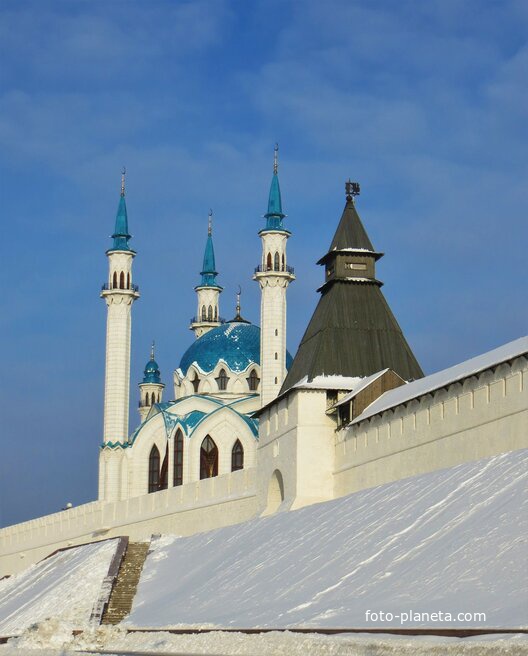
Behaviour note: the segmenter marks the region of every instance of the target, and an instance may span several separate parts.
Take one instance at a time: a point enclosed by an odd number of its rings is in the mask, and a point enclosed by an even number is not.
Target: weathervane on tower
[[[125,185],[126,167],[124,166],[122,167],[121,178],[121,197],[124,197],[125,195]]]
[[[360,195],[360,186],[358,182],[353,182],[349,179],[345,184],[346,196],[346,200],[349,201],[353,200],[353,197]]]
[[[209,210],[208,219],[208,236],[211,236],[212,234],[212,221],[213,213],[212,209]]]
[[[278,172],[278,153],[279,147],[278,143],[275,143],[274,152],[274,158],[273,173],[276,175]]]

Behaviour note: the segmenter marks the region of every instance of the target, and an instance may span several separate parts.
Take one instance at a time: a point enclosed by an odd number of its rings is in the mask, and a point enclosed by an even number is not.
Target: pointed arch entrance
[[[268,514],[275,513],[284,500],[284,486],[282,474],[279,470],[275,470],[272,475],[268,488],[268,493],[267,506],[264,514]]]

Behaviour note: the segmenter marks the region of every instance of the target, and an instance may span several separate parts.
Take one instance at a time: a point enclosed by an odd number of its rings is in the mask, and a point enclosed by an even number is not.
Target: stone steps
[[[108,605],[103,614],[101,624],[117,624],[130,613],[141,573],[149,548],[149,543],[131,543],[130,541],[120,567],[116,582],[111,593]]]

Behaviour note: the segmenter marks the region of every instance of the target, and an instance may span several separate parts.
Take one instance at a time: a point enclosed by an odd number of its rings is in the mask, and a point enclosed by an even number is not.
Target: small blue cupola
[[[161,384],[161,379],[159,367],[155,360],[154,349],[155,345],[153,341],[152,345],[150,358],[146,365],[144,370],[144,374],[143,383],[148,383]]]
[[[208,224],[208,234],[205,248],[202,271],[199,273],[202,277],[201,286],[209,286],[218,287],[216,280],[218,273],[215,269],[215,258],[212,237],[212,210],[210,210]]]
[[[114,233],[112,234],[113,242],[112,250],[131,250],[128,241],[131,237],[128,230],[128,225],[127,212],[125,198],[125,177],[126,171],[124,168],[122,172],[121,189],[121,193],[117,212],[116,216]]]
[[[281,195],[278,174],[278,144],[275,144],[274,155],[274,160],[273,175],[270,188],[268,204],[268,211],[264,216],[266,219],[266,230],[283,230],[283,219],[286,215],[282,211]]]

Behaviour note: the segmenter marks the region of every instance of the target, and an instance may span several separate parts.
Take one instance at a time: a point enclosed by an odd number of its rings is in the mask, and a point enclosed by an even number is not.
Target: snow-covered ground
[[[155,654],[223,655],[264,656],[473,656],[496,656],[500,654],[511,656],[526,656],[528,652],[528,639],[526,635],[483,636],[461,639],[456,638],[392,636],[388,635],[342,634],[332,636],[273,632],[263,634],[247,635],[240,633],[215,632],[198,635],[172,635],[166,632],[125,634],[123,630],[116,627],[101,627],[90,630],[80,636],[72,637],[70,625],[51,621],[27,632],[20,638],[0,647],[0,656],[72,656],[99,650],[117,654],[131,652],[140,653],[151,656]]]
[[[185,538],[166,536],[153,545],[153,551],[147,558],[132,611],[125,623],[137,627],[166,627],[182,625],[204,625],[226,627],[358,627],[431,626],[442,628],[457,626],[519,627],[528,625],[528,449],[380,486],[333,501]],[[367,611],[394,614],[391,622],[367,620]],[[402,622],[401,614],[430,613],[424,620]],[[457,613],[485,613],[485,617],[458,621]],[[453,620],[442,623],[433,613],[451,613]]]
[[[87,625],[94,604],[97,599],[104,578],[107,574],[109,565],[117,547],[117,540],[108,540],[62,551],[16,575],[0,581],[0,636],[6,636],[20,633],[32,624],[50,617],[72,622],[80,627]]]

